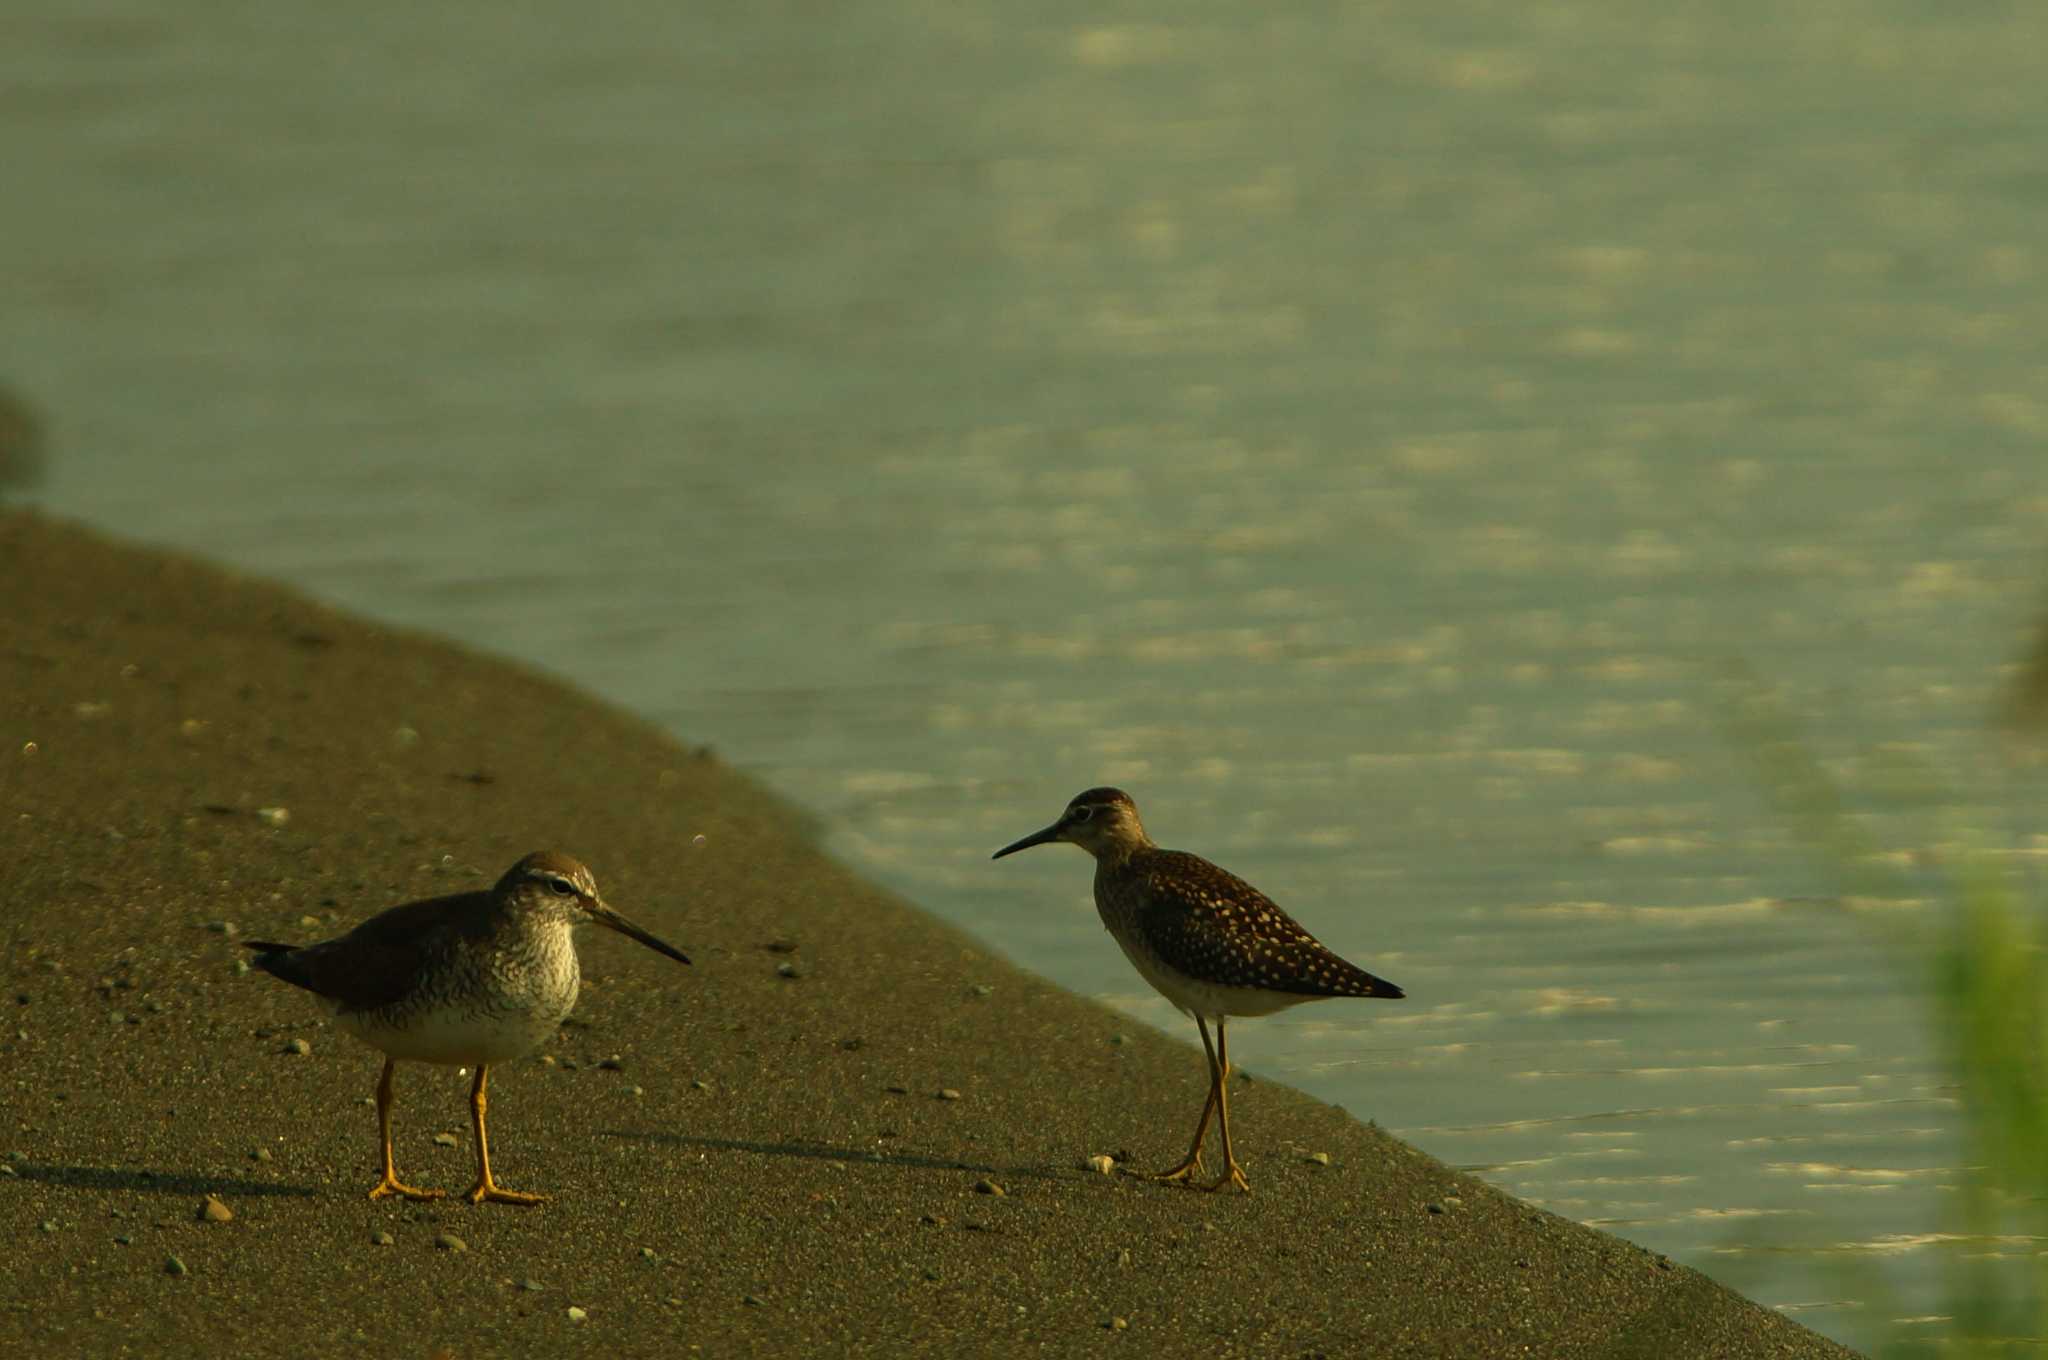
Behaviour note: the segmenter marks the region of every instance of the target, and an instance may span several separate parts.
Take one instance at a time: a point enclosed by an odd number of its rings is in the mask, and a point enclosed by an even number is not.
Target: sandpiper
[[[411,902],[383,911],[342,936],[306,947],[252,940],[256,967],[332,1002],[339,1026],[386,1055],[376,1093],[381,1138],[382,1176],[369,1198],[439,1199],[443,1191],[418,1189],[400,1182],[394,1166],[391,1126],[394,1070],[400,1060],[475,1067],[471,1104],[479,1173],[468,1199],[534,1205],[546,1197],[501,1188],[492,1177],[486,1132],[486,1085],[490,1065],[527,1054],[555,1032],[575,1003],[581,978],[571,930],[586,921],[605,926],[687,965],[688,957],[604,904],[589,869],[569,856],[539,851],[516,862],[492,889]]]
[[[1402,998],[1402,989],[1353,965],[1329,950],[1256,888],[1206,860],[1189,853],[1161,849],[1147,835],[1131,797],[1119,789],[1103,787],[1077,794],[1056,822],[995,852],[994,859],[1037,845],[1062,841],[1080,846],[1095,858],[1094,896],[1102,922],[1144,979],[1179,1009],[1195,1017],[1208,1059],[1209,1093],[1188,1154],[1180,1164],[1152,1178],[1182,1182],[1202,1171],[1201,1151],[1212,1113],[1218,1117],[1227,1171],[1206,1189],[1250,1187],[1230,1148],[1226,1018],[1263,1016],[1303,1002],[1330,997]],[[1213,1019],[1217,1035],[1212,1046],[1207,1025]]]

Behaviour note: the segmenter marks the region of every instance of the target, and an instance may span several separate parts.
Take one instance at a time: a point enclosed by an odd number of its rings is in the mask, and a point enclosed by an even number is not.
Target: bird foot
[[[1204,1171],[1200,1157],[1194,1155],[1172,1169],[1155,1173],[1135,1173],[1146,1179],[1159,1182],[1184,1182]]]
[[[388,1174],[369,1193],[368,1198],[372,1200],[395,1196],[414,1201],[428,1201],[443,1198],[446,1192],[438,1189],[424,1189],[408,1186],[397,1180],[393,1175]]]
[[[544,1203],[547,1197],[543,1195],[509,1190],[500,1187],[490,1180],[482,1180],[467,1192],[467,1197],[472,1204],[495,1202],[529,1206]]]
[[[1214,1182],[1201,1188],[1211,1192],[1220,1191],[1227,1187],[1233,1187],[1249,1194],[1251,1188],[1240,1166],[1232,1160],[1226,1174]]]

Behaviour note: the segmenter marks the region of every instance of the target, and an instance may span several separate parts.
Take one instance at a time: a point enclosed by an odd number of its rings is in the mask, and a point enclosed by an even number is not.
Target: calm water
[[[1408,987],[1405,1004],[1314,1007],[1240,1029],[1240,1056],[1536,1201],[1710,1269],[1839,1336],[1892,1308],[1805,1266],[1844,1253],[1893,1255],[1901,1284],[1932,1271],[1959,1158],[1952,1108],[1912,1001],[1855,920],[1789,903],[1827,889],[1765,808],[1720,716],[1735,667],[1777,684],[1842,771],[1901,751],[1990,796],[1979,719],[2045,574],[2048,107],[2037,88],[2048,10],[1927,3],[1723,4],[1685,16],[1630,3],[1503,5],[583,5],[574,14],[486,5],[227,3],[184,14],[134,0],[16,0],[0,23],[0,374],[54,430],[42,505],[289,579],[338,602],[532,660],[718,747],[815,812],[840,855],[1059,981],[1180,1032],[1098,929],[1077,852],[986,861],[1090,783],[1129,787],[1162,842],[1203,851],[1264,886],[1334,946]],[[1871,825],[1902,853],[1955,824],[1891,798]],[[1976,806],[1962,822],[2032,836]]]

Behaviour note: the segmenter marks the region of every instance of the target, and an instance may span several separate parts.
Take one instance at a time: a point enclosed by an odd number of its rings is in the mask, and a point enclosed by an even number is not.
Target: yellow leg
[[[400,1182],[395,1171],[391,1125],[391,1108],[394,1096],[393,1085],[396,1064],[394,1059],[386,1058],[376,1092],[381,1139],[382,1180],[368,1193],[371,1200],[397,1195],[410,1200],[430,1200],[443,1197],[444,1191],[413,1188]]]
[[[488,1064],[479,1064],[472,1090],[471,1102],[479,1165],[478,1181],[467,1194],[472,1204],[488,1201],[525,1205],[544,1203],[545,1196],[503,1189],[495,1183],[490,1168],[486,1127],[486,1089]]]
[[[1220,1086],[1217,1054],[1210,1041],[1205,1021],[1198,1015],[1196,1019],[1203,1040],[1210,1078],[1210,1085],[1204,1108],[1188,1153],[1183,1161],[1169,1170],[1153,1174],[1150,1179],[1165,1181],[1182,1181],[1203,1170],[1200,1154],[1212,1114],[1218,1107]],[[1221,1032],[1221,1023],[1219,1019],[1219,1036]]]
[[[1229,1125],[1227,1086],[1230,1070],[1227,1055],[1226,1018],[1219,1015],[1217,1031],[1217,1085],[1216,1092],[1220,1129],[1226,1168],[1225,1174],[1206,1188],[1214,1192],[1230,1185],[1249,1193],[1250,1187],[1242,1169],[1232,1154]]]

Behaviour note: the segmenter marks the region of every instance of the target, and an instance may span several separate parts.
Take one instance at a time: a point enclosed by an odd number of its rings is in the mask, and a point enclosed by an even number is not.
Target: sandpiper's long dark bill
[[[1196,1019],[1209,1063],[1209,1095],[1186,1159],[1156,1179],[1182,1181],[1202,1171],[1201,1151],[1212,1114],[1219,1120],[1226,1173],[1207,1188],[1250,1188],[1230,1146],[1226,1018],[1264,1016],[1310,1000],[1344,997],[1399,999],[1403,989],[1353,965],[1329,950],[1256,888],[1206,860],[1188,853],[1161,849],[1147,835],[1130,796],[1116,788],[1094,788],[1075,796],[1055,822],[996,851],[995,859],[1038,845],[1061,842],[1077,845],[1095,858],[1094,895],[1101,919],[1138,972],[1170,1002]],[[1213,1045],[1207,1027],[1212,1019],[1217,1029]]]
[[[544,1197],[503,1189],[492,1178],[485,1121],[488,1066],[524,1055],[553,1035],[574,1006],[581,981],[572,928],[587,922],[603,926],[687,965],[688,956],[624,917],[602,900],[589,869],[566,855],[541,851],[519,860],[492,889],[418,901],[390,908],[338,938],[307,946],[251,941],[256,967],[332,1002],[338,1026],[386,1054],[377,1089],[383,1175],[369,1198],[397,1195],[412,1199],[438,1199],[443,1191],[414,1189],[397,1179],[390,1126],[395,1064],[402,1060],[475,1067],[471,1104],[478,1159],[478,1180],[468,1193],[472,1202],[538,1203]]]

